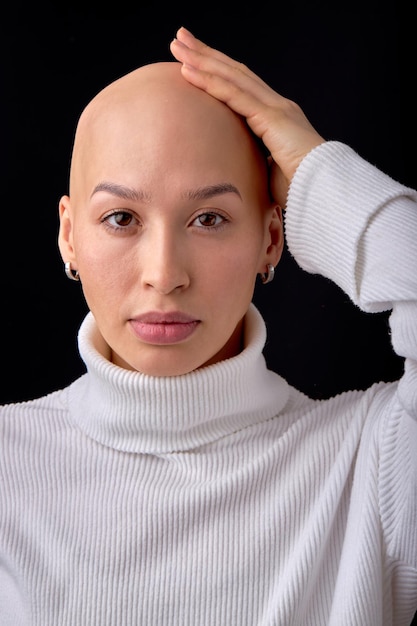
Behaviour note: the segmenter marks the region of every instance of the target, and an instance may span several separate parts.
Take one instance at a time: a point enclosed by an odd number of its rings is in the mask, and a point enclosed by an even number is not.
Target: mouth
[[[157,345],[168,345],[178,343],[186,340],[195,332],[201,321],[181,312],[162,313],[160,312],[149,312],[129,320],[131,328],[137,338],[146,343]]]

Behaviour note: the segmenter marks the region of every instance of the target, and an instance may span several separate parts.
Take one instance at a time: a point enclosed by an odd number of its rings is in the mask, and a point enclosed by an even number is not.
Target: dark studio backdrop
[[[170,60],[169,43],[182,23],[205,41],[245,63],[282,94],[297,101],[324,138],[344,141],[401,183],[416,187],[414,87],[416,53],[411,32],[411,15],[396,3],[363,2],[359,4],[327,5],[295,2],[255,5],[204,4],[192,9],[177,3],[151,5],[139,1],[135,4],[93,5],[69,2],[53,3],[14,4],[3,17],[1,41],[2,122],[1,213],[1,325],[3,362],[0,390],[0,403],[23,400],[63,387],[84,371],[77,352],[76,333],[86,310],[80,287],[65,277],[57,246],[58,198],[68,190],[68,166],[74,130],[79,113],[94,94],[111,81],[142,64],[159,60]],[[265,354],[270,366],[303,391],[319,399],[350,388],[363,388],[377,380],[392,380],[402,373],[402,361],[393,354],[388,333],[387,314],[369,315],[358,312],[341,291],[327,280],[302,272],[286,251],[271,285],[256,287],[255,300],[268,322],[269,332]]]
[[[1,322],[3,363],[0,390],[0,403],[35,397],[66,385],[84,370],[77,353],[76,334],[86,309],[79,285],[66,280],[56,244],[59,196],[67,191],[69,156],[78,114],[96,92],[114,79],[144,63],[171,59],[168,46],[178,26],[184,24],[205,41],[249,65],[278,91],[300,103],[308,117],[325,138],[344,141],[391,176],[408,185],[417,187],[415,143],[414,81],[416,54],[411,35],[411,15],[396,3],[367,2],[326,6],[310,2],[252,6],[210,4],[188,9],[174,3],[149,5],[140,1],[133,5],[83,5],[61,2],[11,6],[2,21],[1,47],[2,117],[1,218]],[[255,300],[267,320],[269,332],[265,354],[270,366],[303,391],[318,398],[351,388],[362,388],[377,380],[392,380],[402,373],[402,361],[391,353],[386,314],[370,315],[360,313],[330,281],[302,272],[285,252],[273,284],[256,287]]]
[[[76,333],[86,309],[79,285],[66,279],[57,246],[58,198],[67,191],[69,158],[78,114],[96,92],[113,80],[144,63],[170,59],[169,44],[179,26],[184,24],[202,39],[248,65],[282,94],[297,101],[324,138],[344,141],[385,172],[406,185],[417,187],[415,98],[414,93],[416,57],[411,11],[396,2],[327,3],[301,2],[221,4],[203,3],[188,8],[180,3],[144,3],[139,0],[135,3],[77,4],[73,2],[9,4],[1,23],[1,221],[1,304],[2,364],[0,403],[23,400],[39,396],[67,385],[85,370],[77,353]],[[402,361],[392,353],[387,324],[388,314],[369,315],[359,312],[339,289],[325,279],[302,272],[286,251],[271,285],[256,287],[255,301],[267,320],[269,331],[265,354],[270,366],[298,388],[319,399],[350,388],[364,388],[376,380],[393,380],[402,373]]]
[[[414,137],[416,131],[414,84],[416,55],[411,30],[411,16],[396,3],[322,4],[294,2],[257,5],[210,4],[188,9],[179,4],[139,3],[131,6],[54,3],[13,4],[3,18],[1,41],[2,124],[1,211],[1,324],[3,363],[0,390],[0,403],[32,398],[67,385],[84,370],[77,351],[76,334],[86,309],[79,285],[66,279],[56,243],[58,224],[58,199],[67,190],[69,158],[77,116],[93,95],[112,80],[143,63],[171,59],[168,44],[182,23],[205,41],[244,62],[282,94],[299,102],[323,137],[344,141],[395,179],[416,188],[417,178]],[[377,380],[392,380],[402,373],[402,361],[392,354],[387,325],[387,314],[369,315],[358,312],[341,291],[327,280],[304,273],[285,252],[273,284],[256,287],[255,300],[268,322],[269,334],[265,353],[270,366],[306,393],[321,398],[349,388],[363,388]]]

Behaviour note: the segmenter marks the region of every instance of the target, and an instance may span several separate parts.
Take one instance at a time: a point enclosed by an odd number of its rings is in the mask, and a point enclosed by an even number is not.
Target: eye
[[[129,211],[118,210],[104,216],[101,221],[107,227],[114,230],[126,230],[130,227],[138,225],[138,221]]]
[[[194,225],[198,227],[210,228],[214,229],[220,227],[227,221],[224,216],[214,212],[205,212],[198,215],[192,223]]]

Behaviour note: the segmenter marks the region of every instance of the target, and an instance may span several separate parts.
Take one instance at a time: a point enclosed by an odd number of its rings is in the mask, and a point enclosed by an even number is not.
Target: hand
[[[271,155],[270,164],[271,168],[270,177],[271,194],[281,207],[285,207],[289,184],[300,162],[309,151],[325,141],[311,125],[298,104],[282,96],[276,92],[243,64],[208,46],[194,37],[189,31],[182,27],[177,32],[177,37],[171,43],[170,48],[173,55],[182,65],[182,75],[187,81],[204,90],[212,96],[225,103],[235,112],[245,117],[250,128],[264,143]]]

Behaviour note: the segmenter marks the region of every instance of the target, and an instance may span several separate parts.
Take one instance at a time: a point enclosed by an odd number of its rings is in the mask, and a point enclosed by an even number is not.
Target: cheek
[[[127,271],[126,267],[131,267],[124,258],[118,253],[107,246],[98,240],[96,241],[92,238],[79,240],[76,250],[77,263],[84,295],[91,309],[97,306],[103,307],[115,302],[115,294],[125,292],[127,288],[129,280],[132,280],[132,271]]]
[[[257,220],[245,233],[240,239],[236,239],[235,245],[230,249],[229,260],[234,266],[235,272],[244,277],[249,274],[255,277],[264,256],[266,247],[266,241],[265,230]]]
[[[232,307],[234,302],[241,304],[251,299],[261,259],[261,246],[252,240],[235,246],[228,246],[224,249],[218,249],[211,257],[210,261],[204,264],[204,269],[200,268],[201,285],[205,284],[205,289],[210,298],[227,300]]]

